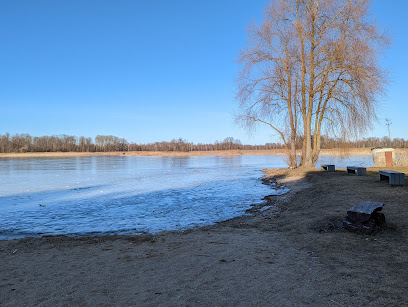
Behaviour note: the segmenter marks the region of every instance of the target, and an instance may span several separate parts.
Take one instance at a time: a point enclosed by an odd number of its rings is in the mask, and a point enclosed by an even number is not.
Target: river
[[[286,167],[283,156],[196,156],[186,157],[94,156],[90,157],[58,158],[0,158],[0,239],[7,239],[48,235],[58,235],[81,236],[87,235],[155,233],[160,231],[185,229],[197,226],[209,225],[241,215],[253,204],[261,203],[265,195],[286,193],[285,189],[277,189],[261,184],[262,169]],[[317,164],[335,163],[337,168],[349,165],[373,166],[371,156],[352,156],[342,159],[336,156],[322,156]]]

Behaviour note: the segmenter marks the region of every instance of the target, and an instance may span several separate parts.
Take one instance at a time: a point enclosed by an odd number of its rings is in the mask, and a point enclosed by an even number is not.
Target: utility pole
[[[391,119],[387,118],[385,119],[387,123],[386,124],[388,127],[389,141],[391,146],[390,128],[391,123],[392,125]]]

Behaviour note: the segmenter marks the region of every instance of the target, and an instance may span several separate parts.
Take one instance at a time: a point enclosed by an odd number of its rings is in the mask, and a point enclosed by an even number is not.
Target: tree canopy
[[[364,134],[376,118],[377,102],[387,83],[387,74],[380,64],[379,57],[389,41],[386,35],[379,33],[374,22],[369,13],[370,2],[366,0],[274,0],[267,6],[264,19],[260,25],[253,23],[248,28],[248,46],[241,52],[240,60],[242,67],[238,80],[238,98],[241,110],[239,118],[248,128],[260,122],[269,126],[280,136],[288,151],[290,167],[297,167],[296,150],[296,140],[299,135],[303,137],[301,165],[309,167],[315,164],[319,156],[321,145],[321,136],[323,132],[345,137]]]

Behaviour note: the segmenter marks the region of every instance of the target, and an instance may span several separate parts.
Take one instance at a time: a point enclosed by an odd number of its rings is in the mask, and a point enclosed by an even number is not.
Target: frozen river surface
[[[238,156],[224,157],[214,156],[192,157],[140,157],[97,156],[93,157],[61,158],[0,159],[0,239],[8,239],[21,237],[62,234],[67,235],[132,234],[147,232],[154,233],[164,230],[176,230],[211,224],[241,215],[253,204],[260,203],[265,195],[284,193],[285,189],[274,190],[269,186],[261,184],[262,168],[271,168],[286,167],[282,156]],[[372,166],[371,156],[354,156],[341,161],[333,157],[322,157],[318,163],[336,163],[336,167],[344,167],[348,164]]]

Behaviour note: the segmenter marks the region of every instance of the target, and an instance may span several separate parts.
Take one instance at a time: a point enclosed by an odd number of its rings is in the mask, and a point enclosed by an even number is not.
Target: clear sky
[[[235,137],[248,144],[262,144],[281,140],[268,129],[259,129],[251,137],[240,127],[234,124],[234,114],[237,109],[234,80],[239,69],[237,60],[240,49],[246,45],[246,26],[253,19],[260,21],[267,0],[208,0],[204,1],[184,0],[163,0],[153,1],[129,0],[0,0],[0,133],[28,133],[34,136],[62,134],[93,137],[99,134],[111,134],[139,143],[166,141],[181,137],[195,143],[221,141],[227,137]],[[375,0],[372,11],[382,27],[392,34],[393,44],[384,59],[384,64],[392,73],[392,83],[388,89],[387,97],[381,102],[380,121],[368,135],[382,137],[388,134],[384,118],[392,119],[391,136],[408,139],[408,56],[408,0]]]

